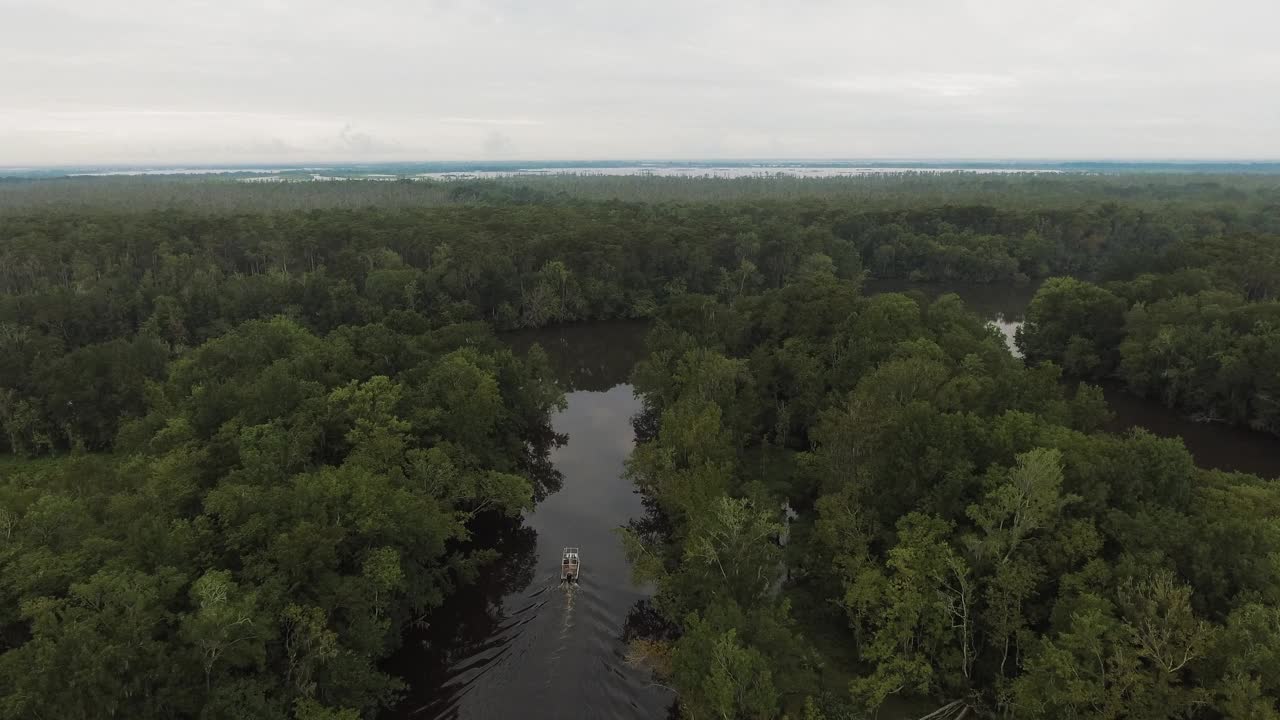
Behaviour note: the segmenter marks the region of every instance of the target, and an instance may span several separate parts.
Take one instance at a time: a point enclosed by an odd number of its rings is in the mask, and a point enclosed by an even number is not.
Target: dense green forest
[[[374,663],[399,643],[400,630],[441,603],[452,587],[481,571],[496,551],[468,543],[469,520],[481,513],[516,515],[557,484],[545,455],[554,438],[547,425],[548,412],[562,401],[542,358],[516,358],[479,325],[428,326],[418,315],[316,335],[287,318],[247,321],[172,360],[162,380],[148,384],[145,410],[122,426],[109,455],[87,454],[5,470],[0,489],[0,718],[175,717],[230,718],[353,718],[388,701],[399,682],[378,671]],[[100,377],[88,366],[83,377]]]
[[[686,718],[869,717],[889,703],[889,716],[902,716],[904,696],[933,717],[1279,717],[1280,679],[1280,486],[1251,476],[1198,469],[1181,442],[1135,430],[1123,436],[1099,432],[1109,414],[1098,388],[1085,385],[1066,393],[1053,363],[1027,366],[1007,353],[1001,338],[951,295],[930,302],[900,294],[861,297],[856,283],[817,271],[777,289],[731,301],[689,295],[665,307],[634,380],[647,405],[629,472],[651,499],[650,514],[623,533],[636,574],[661,588],[649,608],[636,609],[633,655],[676,689]]]
[[[1207,420],[1225,421],[1280,435],[1280,247],[1273,236],[1227,240],[1216,239],[1182,244],[1151,263],[1150,270],[1130,279],[1097,284],[1072,278],[1054,278],[1041,287],[1028,310],[1027,324],[1020,330],[1019,343],[1024,354],[1033,361],[1052,360],[1074,375],[1095,378],[1119,377],[1129,391]]]
[[[471,536],[478,519],[515,519],[559,484],[547,452],[559,442],[548,421],[563,397],[540,350],[514,355],[494,332],[605,319],[654,318],[650,357],[634,373],[645,403],[630,471],[652,509],[624,535],[637,572],[660,588],[631,637],[634,653],[675,689],[686,717],[860,717],[905,696],[944,710],[1023,717],[1275,717],[1280,674],[1280,491],[1268,480],[1198,469],[1179,441],[1100,432],[1108,412],[1096,387],[1065,390],[1060,375],[1112,378],[1185,410],[1277,431],[1280,180],[1272,176],[909,176],[871,179],[536,178],[495,182],[246,184],[189,180],[38,180],[0,184],[0,718],[176,717],[346,719],[374,716],[399,690],[377,663],[502,551]],[[953,296],[861,295],[866,277],[1043,285],[1029,312],[1019,359]]]
[[[1243,188],[1214,185],[1195,196],[1200,179],[1145,184],[1198,198],[1160,209],[1091,201],[1071,207],[1022,207],[1027,194],[1054,197],[1055,186],[1035,178],[995,181],[1021,189],[995,205],[929,205],[932,193],[899,188],[898,202],[918,205],[904,209],[881,209],[816,197],[711,203],[513,202],[426,208],[219,212],[180,210],[117,212],[46,209],[0,219],[0,419],[5,447],[25,455],[77,447],[98,450],[110,447],[122,420],[144,413],[146,387],[163,377],[168,360],[249,320],[284,315],[321,336],[341,326],[376,323],[397,313],[425,315],[434,324],[483,320],[499,330],[604,318],[649,317],[662,302],[689,292],[731,297],[782,286],[790,277],[833,266],[837,276],[1017,284],[1055,275],[1129,279],[1159,263],[1181,268],[1181,256],[1215,246],[1225,258],[1266,246],[1266,240],[1243,245],[1239,238],[1280,236],[1280,204],[1263,179],[1241,178]],[[1245,299],[1270,291],[1276,267],[1262,263]],[[961,190],[988,180],[977,178],[924,178],[925,186]],[[477,183],[455,189],[507,196],[523,184]],[[1114,186],[1114,180],[1071,179],[1094,195]],[[308,195],[310,185],[272,187],[271,191]],[[1215,202],[1228,189],[1246,198],[1230,203]],[[216,195],[225,185],[186,183]]]

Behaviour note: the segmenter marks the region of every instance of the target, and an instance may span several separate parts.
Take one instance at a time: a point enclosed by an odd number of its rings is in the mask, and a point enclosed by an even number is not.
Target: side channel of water
[[[1115,417],[1108,428],[1111,432],[1123,432],[1137,426],[1162,437],[1181,437],[1199,466],[1216,469],[1251,473],[1266,478],[1280,478],[1280,440],[1265,434],[1221,424],[1196,422],[1165,407],[1157,401],[1137,397],[1126,392],[1120,382],[1104,382],[1101,387]],[[1025,319],[1025,312],[1036,289],[1036,285],[1008,286],[965,284],[931,284],[900,281],[869,281],[865,289],[867,293],[920,291],[933,298],[945,293],[956,293],[973,309],[1004,334],[1012,352],[1017,352],[1013,344],[1014,335]]]

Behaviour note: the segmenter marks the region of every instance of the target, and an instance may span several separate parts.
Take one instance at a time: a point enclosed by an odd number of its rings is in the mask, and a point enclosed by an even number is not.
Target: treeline
[[[1280,718],[1280,566],[1280,487],[1255,477],[1197,469],[1182,443],[1136,430],[1123,436],[1100,432],[1109,415],[1098,388],[1084,385],[1067,394],[1052,363],[1025,365],[1007,353],[1000,338],[954,296],[860,295],[856,284],[819,271],[781,287],[731,301],[688,295],[665,307],[650,339],[651,355],[633,374],[646,407],[629,470],[652,510],[624,531],[625,544],[638,576],[659,586],[651,605],[636,608],[629,631],[633,662],[646,664],[675,691],[684,717],[819,719],[894,716],[1053,718],[1106,717]]]
[[[813,200],[850,206],[909,209],[949,204],[964,205],[988,204],[1021,209],[1069,209],[1115,202],[1159,213],[1184,211],[1188,206],[1215,213],[1244,209],[1276,216],[1280,195],[1280,173],[1125,172],[1123,166],[1057,174],[1018,174],[923,171],[823,178],[805,178],[783,175],[730,178],[645,175],[603,176],[564,174],[517,176],[485,180],[431,180],[300,182],[241,182],[234,176],[71,177],[51,179],[0,178],[0,215],[26,214],[35,209],[88,212],[162,209],[225,213],[330,209],[433,207],[474,204],[573,204],[581,202],[716,203]]]
[[[841,278],[872,277],[1015,283],[1057,274],[1123,276],[1158,254],[1191,241],[1260,232],[1280,221],[1264,210],[1183,208],[1179,213],[1160,213],[1112,204],[1065,209],[1015,210],[983,205],[930,207],[911,210],[862,210],[818,200],[727,204],[572,203],[234,214],[169,211],[124,214],[53,211],[0,218],[0,423],[8,450],[30,454],[61,448],[108,448],[121,419],[140,415],[147,384],[161,379],[166,361],[249,320],[284,314],[314,333],[325,334],[340,326],[375,323],[398,312],[421,313],[443,322],[482,320],[501,330],[606,318],[649,317],[660,303],[688,292],[729,298],[781,286],[791,277],[831,267]]]
[[[1275,238],[1247,238],[1228,241],[1217,239],[1186,243],[1148,261],[1149,270],[1130,279],[1097,284],[1070,278],[1055,278],[1042,285],[1032,302],[1017,342],[1030,360],[1053,360],[1078,377],[1117,378],[1132,392],[1208,421],[1224,421],[1280,435],[1280,245]]]

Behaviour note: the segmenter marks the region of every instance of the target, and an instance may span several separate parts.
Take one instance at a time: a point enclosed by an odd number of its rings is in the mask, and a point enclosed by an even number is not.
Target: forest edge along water
[[[1251,473],[1266,478],[1280,478],[1280,446],[1275,438],[1263,433],[1219,423],[1199,422],[1163,406],[1158,402],[1130,394],[1117,380],[1099,383],[1114,417],[1105,429],[1114,432],[1123,432],[1136,426],[1163,437],[1180,437],[1199,466],[1213,469]],[[959,295],[966,305],[1002,332],[1012,353],[1019,354],[1012,338],[1025,319],[1026,310],[1038,287],[1037,283],[1022,284],[928,283],[886,280],[866,281],[864,288],[867,294],[890,292],[921,292],[931,299],[950,292]],[[1067,377],[1064,381],[1074,386],[1077,380]]]
[[[564,441],[551,457],[564,485],[516,524],[477,528],[476,539],[500,550],[501,559],[474,584],[452,597],[429,627],[410,630],[403,649],[386,664],[408,683],[408,695],[387,718],[575,717],[648,718],[664,716],[672,700],[670,693],[649,683],[647,671],[628,665],[622,635],[627,616],[653,589],[635,586],[614,529],[643,514],[640,498],[624,476],[623,464],[635,441],[631,420],[640,407],[627,380],[633,366],[645,354],[644,337],[650,326],[643,322],[599,322],[508,333],[502,337],[520,354],[537,345],[545,351],[566,393],[567,406],[552,422]],[[1274,438],[1248,430],[1192,421],[1152,401],[1134,397],[1115,384],[1102,385],[1114,417],[1108,429],[1121,432],[1135,426],[1164,437],[1181,437],[1200,466],[1247,472],[1270,478],[1280,476],[1280,458]],[[866,293],[919,292],[931,297],[954,292],[1004,334],[1010,345],[1036,287],[1032,285],[935,284],[869,280]],[[578,586],[561,587],[559,577],[564,547],[578,547],[591,571]]]
[[[649,718],[666,716],[671,693],[650,683],[648,671],[628,665],[622,629],[630,611],[653,590],[635,585],[615,530],[643,512],[640,499],[622,470],[635,438],[631,419],[641,407],[626,379],[641,354],[647,325],[640,323],[598,323],[507,334],[505,338],[517,352],[525,353],[536,343],[546,351],[566,395],[566,407],[553,418],[553,427],[563,441],[550,458],[562,478],[562,486],[519,521],[477,529],[475,539],[499,550],[501,560],[476,583],[451,599],[427,627],[413,628],[406,636],[404,646],[386,665],[409,685],[408,695],[386,718],[576,718]],[[583,573],[576,583],[561,583],[563,554],[567,547],[578,548]]]

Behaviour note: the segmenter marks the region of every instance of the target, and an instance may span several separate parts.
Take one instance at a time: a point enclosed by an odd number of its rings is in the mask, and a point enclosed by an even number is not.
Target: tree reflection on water
[[[455,666],[460,660],[478,654],[487,644],[502,643],[500,630],[508,614],[503,602],[504,598],[523,591],[533,582],[537,563],[537,533],[520,518],[487,515],[477,519],[470,541],[462,548],[475,555],[495,557],[470,582],[458,588],[442,606],[432,611],[421,621],[410,626],[402,636],[403,646],[384,663],[385,670],[404,679],[407,688],[400,700],[384,717],[437,717],[466,686],[450,686],[449,681],[457,674]]]

